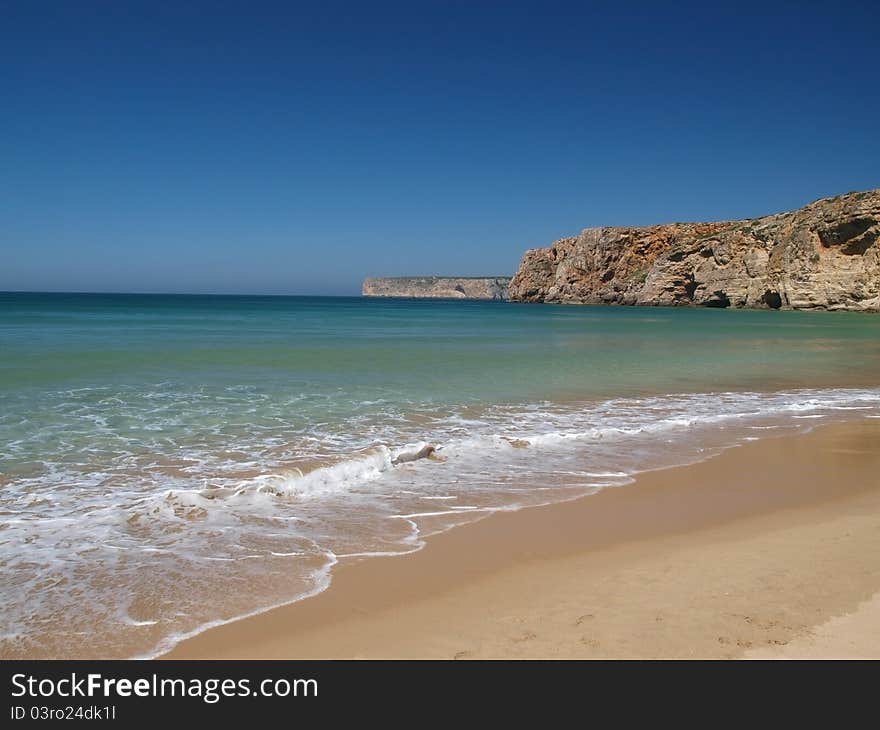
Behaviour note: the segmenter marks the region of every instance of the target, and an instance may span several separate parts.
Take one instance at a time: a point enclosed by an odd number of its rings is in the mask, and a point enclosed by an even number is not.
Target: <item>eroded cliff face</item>
[[[492,300],[507,300],[510,277],[487,277],[483,278],[465,277],[391,277],[389,278],[368,278],[363,282],[362,291],[363,296],[381,297],[448,298]]]
[[[557,241],[549,248],[528,250],[508,289],[512,301],[774,308],[880,311],[880,189],[819,200],[797,211],[742,221],[662,225],[640,228],[590,228],[578,236]]]

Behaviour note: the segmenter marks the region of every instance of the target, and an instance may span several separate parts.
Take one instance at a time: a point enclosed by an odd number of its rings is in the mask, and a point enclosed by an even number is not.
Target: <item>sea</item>
[[[834,421],[880,417],[880,316],[853,312],[805,312],[544,305],[493,302],[336,297],[1,293],[0,309],[0,658],[154,657],[212,626],[313,596],[329,587],[337,564],[420,550],[431,536],[500,512],[580,498],[604,489],[624,488],[641,472],[701,461],[749,441],[802,431]],[[437,450],[428,458],[408,460],[429,444]]]

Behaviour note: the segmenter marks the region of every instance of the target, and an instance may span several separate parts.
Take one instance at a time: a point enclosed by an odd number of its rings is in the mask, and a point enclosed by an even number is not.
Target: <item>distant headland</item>
[[[489,277],[456,277],[425,276],[415,277],[366,278],[362,287],[362,295],[370,297],[433,298],[447,298],[506,301],[508,297],[508,288],[511,278],[503,276]]]

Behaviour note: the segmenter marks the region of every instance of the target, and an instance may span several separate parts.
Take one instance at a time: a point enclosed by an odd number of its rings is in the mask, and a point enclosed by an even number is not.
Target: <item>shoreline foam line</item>
[[[683,469],[711,461],[726,453],[744,445],[804,436],[820,429],[848,423],[856,423],[862,419],[855,417],[847,417],[831,423],[804,426],[793,432],[774,433],[763,436],[756,441],[731,443],[711,452],[704,452],[700,457],[688,462],[646,469],[632,473],[624,484],[602,486],[587,494],[573,496],[567,499],[558,499],[541,503],[489,510],[481,510],[480,522],[497,514],[515,512],[585,500],[609,487],[627,486],[637,482],[638,478],[644,475]],[[280,608],[288,607],[319,595],[331,589],[333,580],[333,568],[342,564],[343,559],[360,557],[371,558],[395,557],[417,553],[428,547],[430,539],[439,535],[475,524],[471,522],[461,525],[454,524],[438,532],[423,535],[415,523],[410,521],[409,516],[399,516],[411,522],[416,531],[416,543],[412,550],[401,552],[358,553],[348,555],[340,555],[328,568],[326,584],[309,594],[240,616],[212,623],[195,630],[180,638],[174,640],[173,644],[135,658],[161,658],[174,650],[181,642],[199,635],[219,626],[223,626],[270,612]]]
[[[792,434],[775,435],[744,445],[741,457],[728,450],[693,465],[641,474],[631,489],[602,490],[590,498],[497,516],[429,540],[426,548],[397,561],[370,561],[342,566],[330,589],[312,599],[196,637],[166,658],[398,658],[733,657],[754,645],[779,646],[831,617],[852,611],[862,599],[878,592],[876,547],[880,547],[880,487],[874,478],[880,465],[876,421],[850,419]]]

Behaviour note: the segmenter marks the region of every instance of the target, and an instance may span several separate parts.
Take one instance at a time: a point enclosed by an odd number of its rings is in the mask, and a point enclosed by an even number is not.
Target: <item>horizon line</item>
[[[237,293],[223,292],[196,292],[174,291],[167,292],[151,291],[125,291],[61,290],[6,290],[0,289],[0,295],[9,294],[36,294],[69,295],[128,295],[151,296],[195,296],[262,297],[302,297],[369,298],[360,293],[354,294],[305,294],[241,292]]]

